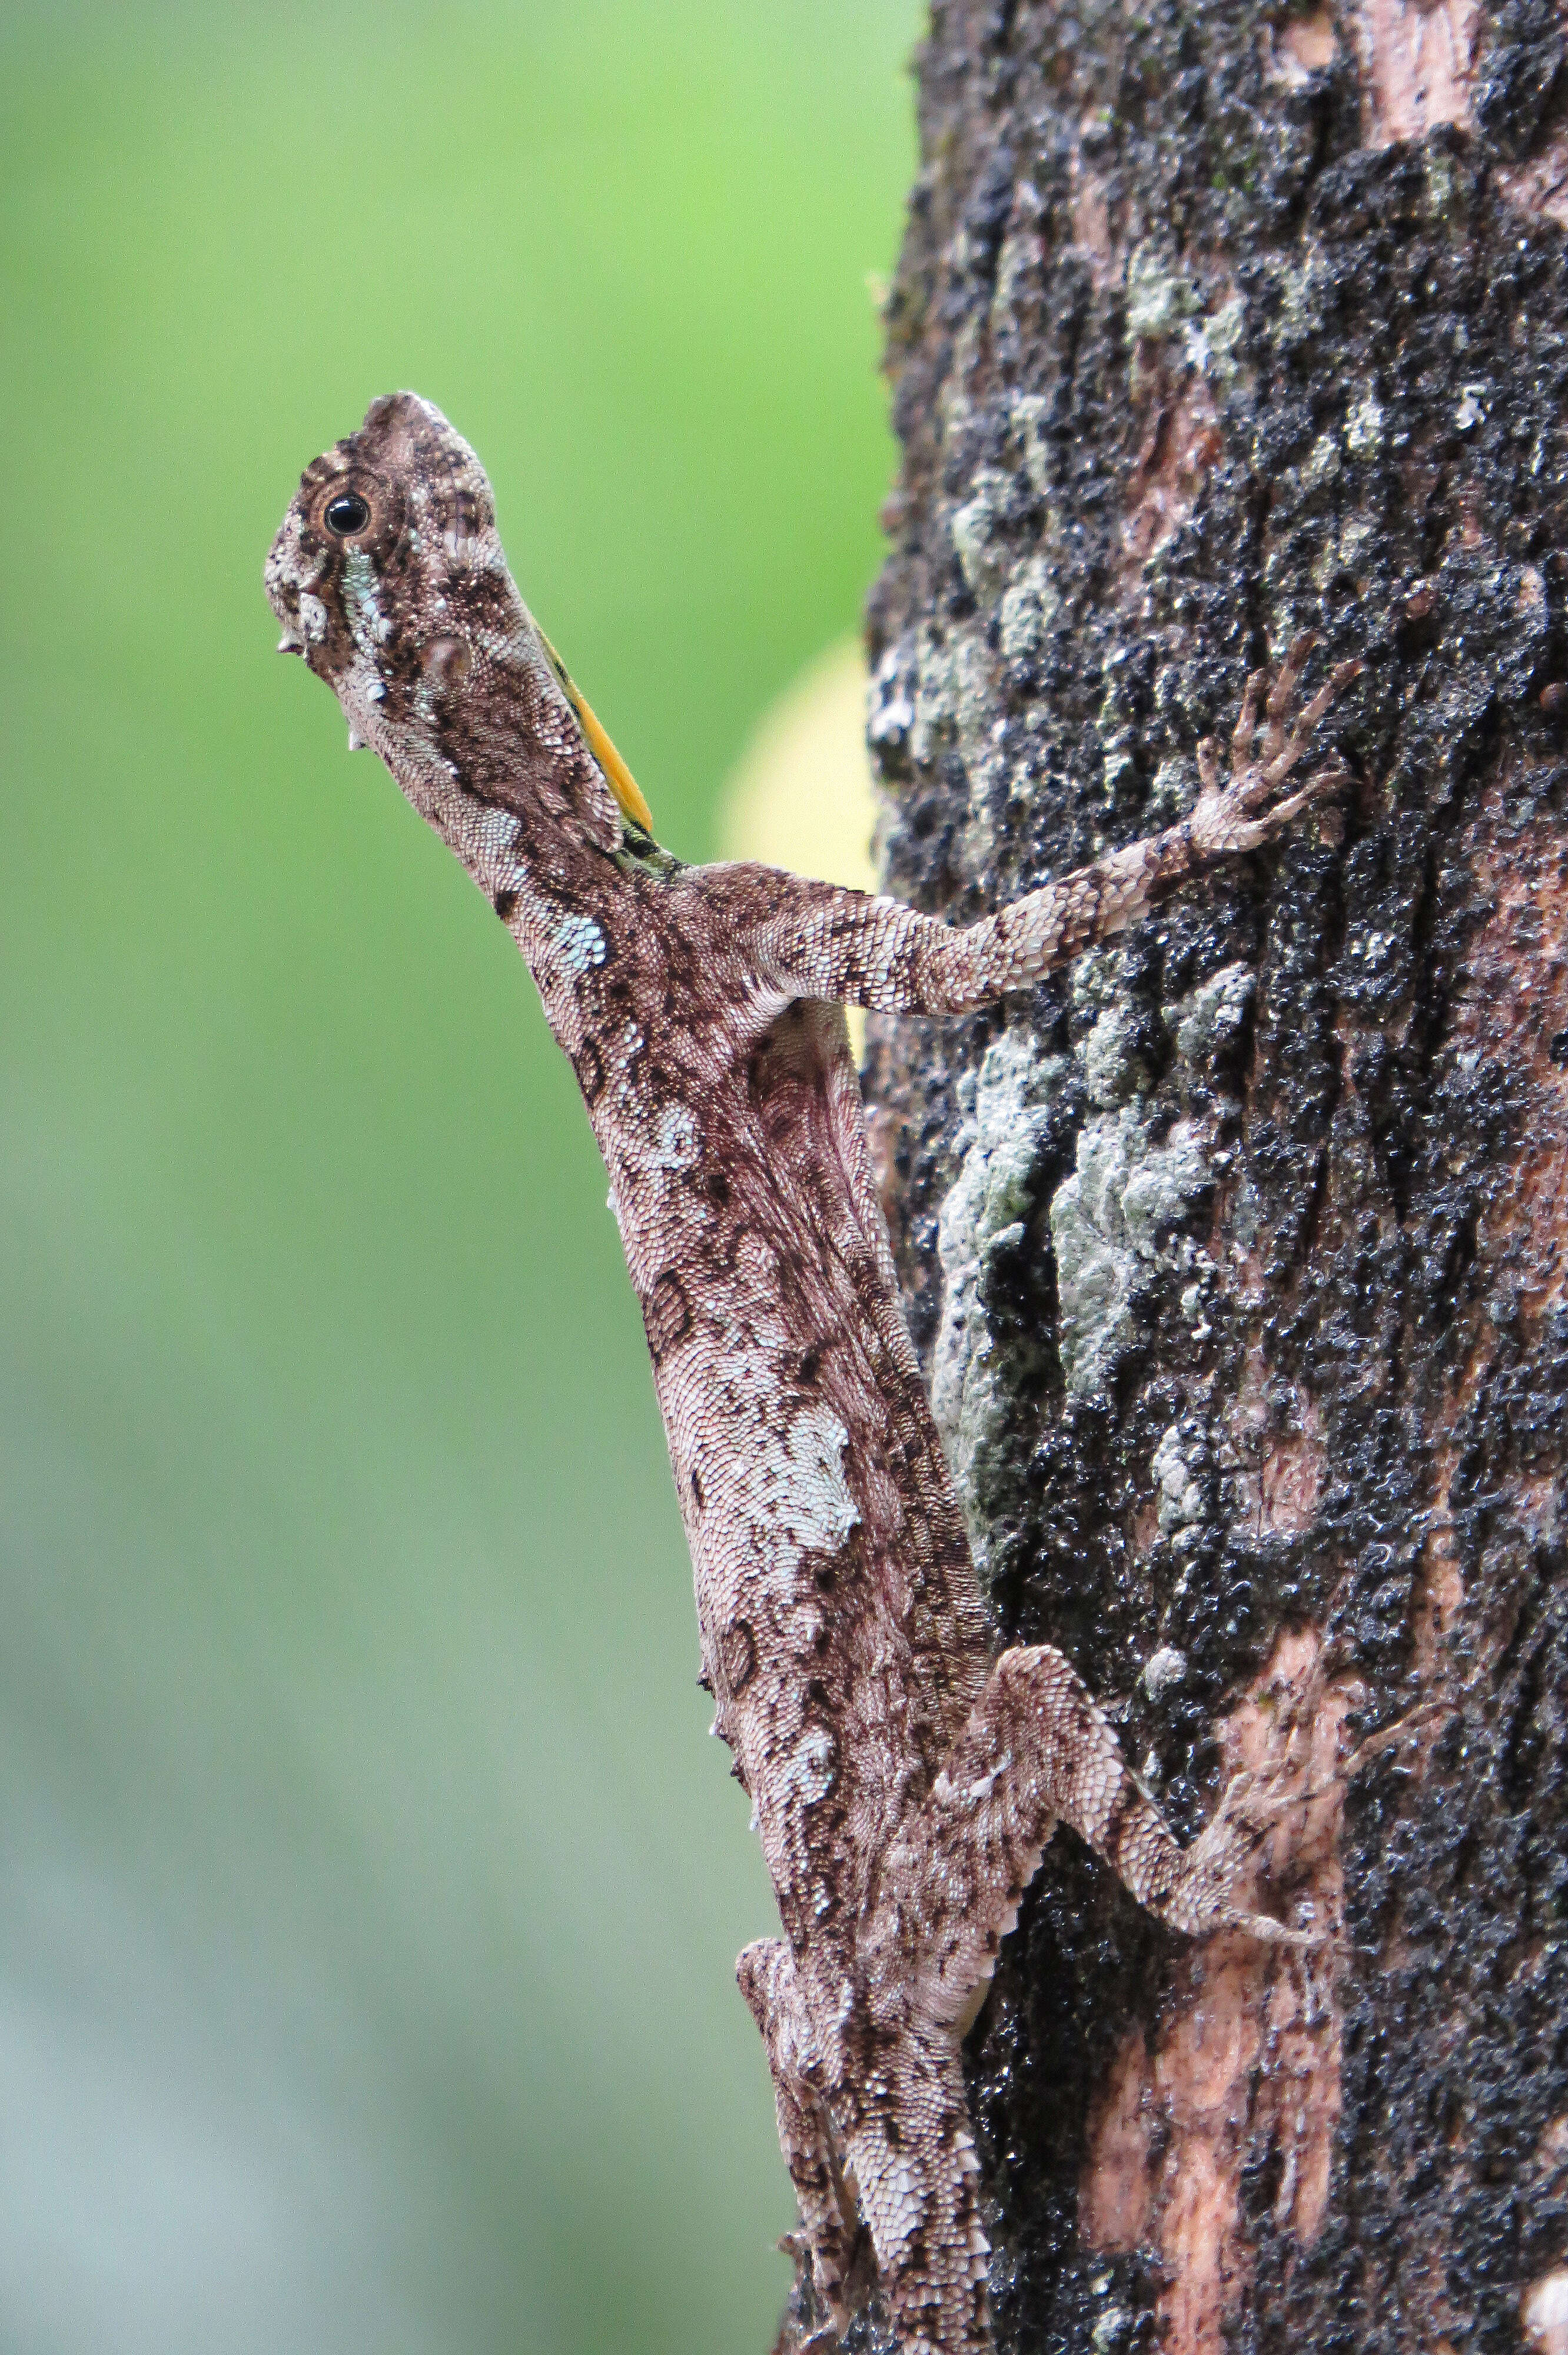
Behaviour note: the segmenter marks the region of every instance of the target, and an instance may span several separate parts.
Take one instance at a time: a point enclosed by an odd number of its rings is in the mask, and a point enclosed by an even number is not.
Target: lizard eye
[[[346,538],[360,533],[370,520],[370,509],[368,504],[358,493],[350,491],[337,496],[329,502],[323,512],[323,520],[328,529],[337,536]]]

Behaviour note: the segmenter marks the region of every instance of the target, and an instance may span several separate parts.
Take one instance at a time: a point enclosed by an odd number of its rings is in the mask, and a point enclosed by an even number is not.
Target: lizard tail
[[[898,2036],[880,2056],[874,2081],[877,2091],[844,2135],[845,2152],[876,2253],[885,2300],[902,2355],[994,2355],[987,2291],[989,2248],[978,2202],[979,2163],[969,2126],[957,2040],[948,2032],[925,2033],[917,2026]]]

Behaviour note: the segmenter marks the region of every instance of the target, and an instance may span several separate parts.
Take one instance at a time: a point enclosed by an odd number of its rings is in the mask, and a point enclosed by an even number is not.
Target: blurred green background
[[[758,714],[811,655],[852,628],[880,556],[874,513],[893,470],[866,275],[892,265],[911,161],[913,0],[685,0],[420,7],[12,6],[0,16],[0,2347],[9,2355],[763,2349],[788,2280],[771,2241],[792,2219],[760,2045],[730,1977],[735,1950],[775,1918],[741,1798],[705,1731],[689,1581],[641,1337],[587,1124],[506,935],[301,666],[275,657],[260,565],[302,464],[397,385],[435,398],[485,457],[519,582],[628,756],[673,847],[711,850],[722,783]]]

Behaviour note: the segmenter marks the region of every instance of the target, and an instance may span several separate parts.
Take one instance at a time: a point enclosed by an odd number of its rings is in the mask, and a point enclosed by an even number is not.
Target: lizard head
[[[517,593],[497,534],[493,493],[480,460],[436,408],[410,392],[375,400],[361,427],[308,466],[269,552],[263,575],[268,598],[282,627],[281,651],[300,655],[337,696],[348,719],[351,749],[368,742],[423,807],[418,780],[452,774],[524,815],[543,800],[572,813],[596,840],[620,842],[620,807],[643,826],[652,824],[636,787]]]
[[[309,465],[268,555],[264,579],[270,602],[284,628],[281,650],[301,655],[345,702],[355,696],[390,707],[385,717],[407,716],[424,680],[432,645],[515,639],[524,616],[497,539],[491,487],[475,455],[431,405],[401,392],[373,402],[361,428]]]

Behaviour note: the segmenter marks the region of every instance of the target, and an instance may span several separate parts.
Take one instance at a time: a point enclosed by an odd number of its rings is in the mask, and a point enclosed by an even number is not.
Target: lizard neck
[[[423,677],[400,692],[340,692],[353,729],[376,749],[410,804],[448,845],[507,921],[534,903],[577,903],[613,884],[611,860],[623,852],[622,816],[518,602],[518,623],[503,644],[440,641],[426,655]],[[440,664],[443,650],[461,642],[461,660]]]
[[[352,657],[334,681],[352,730],[381,755],[411,805],[440,832],[487,892],[499,888],[495,860],[516,847],[530,869],[546,875],[620,849],[621,813],[568,698],[543,636],[519,595],[497,543],[442,577],[439,592],[428,591],[407,637],[393,635],[376,581],[361,594],[345,576],[344,598]]]
[[[526,723],[511,698],[501,710],[467,708],[436,738],[422,730],[376,746],[408,800],[448,845],[501,917],[530,967],[551,1028],[573,1061],[598,1016],[601,970],[637,931],[634,905],[648,884],[668,881],[683,866],[612,805],[613,824],[602,823],[595,796],[610,799],[601,773],[577,731],[575,715],[565,714],[572,734],[563,741]]]

